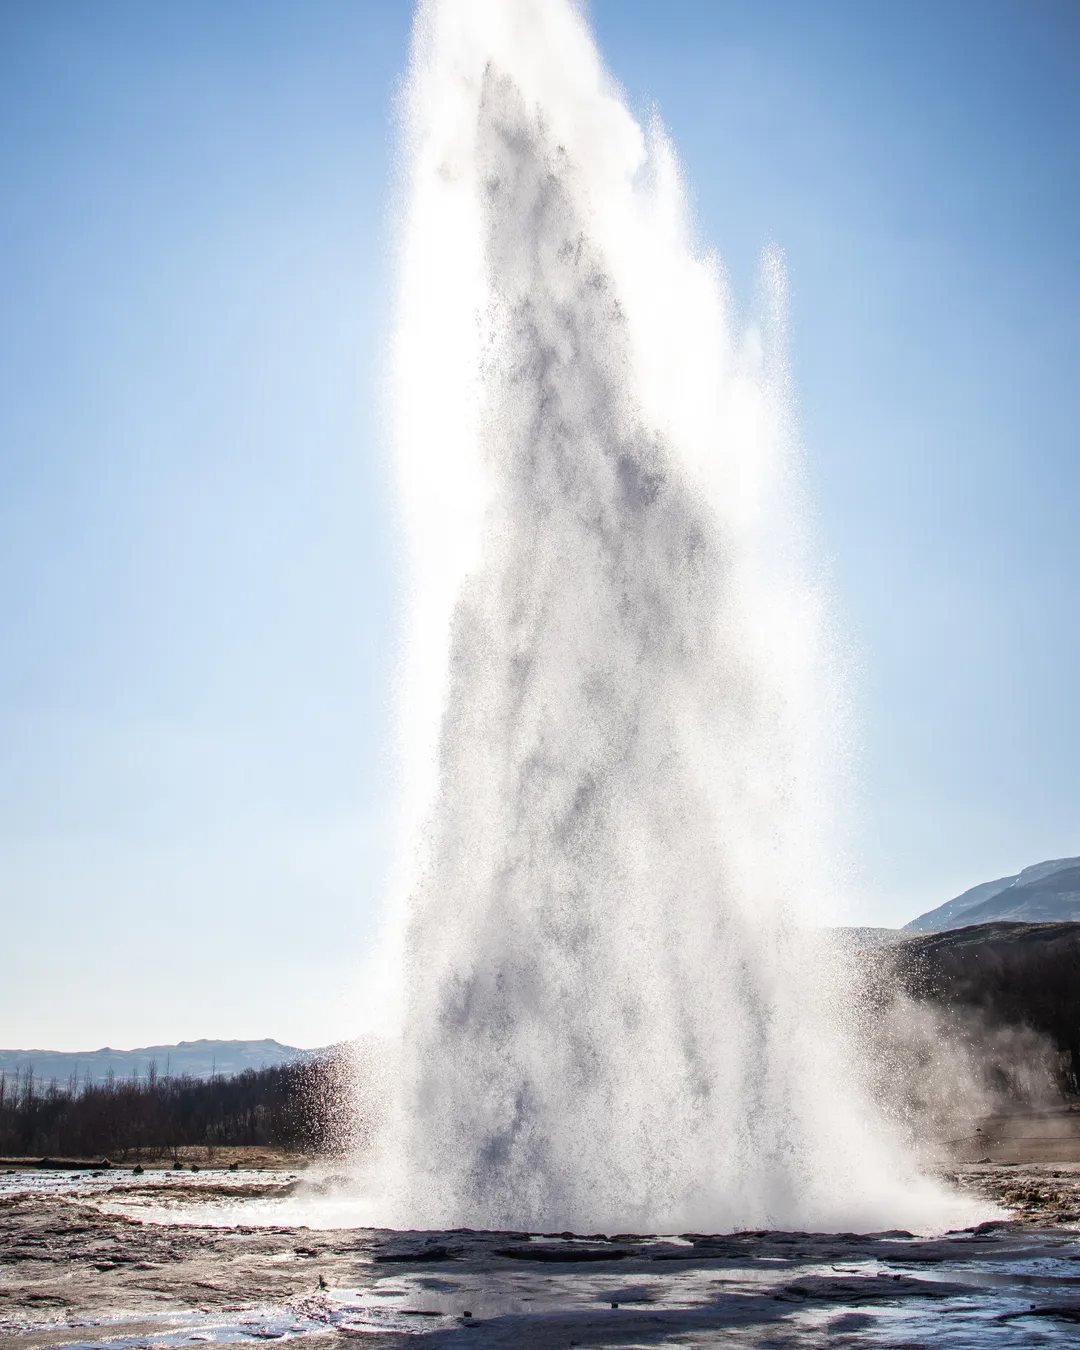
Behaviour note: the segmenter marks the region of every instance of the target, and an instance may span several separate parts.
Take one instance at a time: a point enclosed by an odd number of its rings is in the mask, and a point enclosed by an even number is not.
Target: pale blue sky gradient
[[[388,704],[398,572],[379,411],[379,361],[389,322],[394,93],[405,59],[410,7],[402,0],[1,0],[0,5],[0,613],[0,881],[5,979],[0,982],[0,1043],[65,1048],[246,1035],[314,1045],[358,1028],[350,992],[374,932],[388,847]],[[774,242],[786,251],[792,286],[792,359],[802,437],[841,614],[860,662],[862,746],[853,922],[900,923],[975,882],[1080,849],[1080,532],[1077,528],[1080,316],[1080,19],[1075,4],[1045,0],[753,0],[595,0],[590,9],[605,59],[643,117],[656,102],[684,161],[704,240],[720,250],[737,296],[749,305],[760,248]]]

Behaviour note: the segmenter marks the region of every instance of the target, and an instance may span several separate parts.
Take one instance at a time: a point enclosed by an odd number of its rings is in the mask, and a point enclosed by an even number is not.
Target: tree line
[[[350,1063],[345,1056],[254,1070],[202,1080],[186,1076],[159,1076],[152,1067],[145,1077],[111,1078],[103,1083],[41,1083],[30,1066],[13,1075],[0,1074],[0,1156],[135,1160],[142,1156],[161,1156],[194,1146],[208,1147],[260,1146],[301,1153],[333,1153],[347,1144],[351,1089]]]

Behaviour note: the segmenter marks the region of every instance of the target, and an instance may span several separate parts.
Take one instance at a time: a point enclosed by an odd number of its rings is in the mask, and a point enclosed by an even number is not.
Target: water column
[[[399,484],[412,551],[412,604],[400,716],[412,811],[403,894],[405,1001],[401,1086],[393,1130],[394,1222],[415,1226],[668,1230],[774,1226],[881,1226],[924,1211],[934,1198],[866,1099],[834,972],[799,934],[833,879],[828,840],[832,702],[821,608],[786,425],[783,374],[765,339],[781,305],[782,276],[774,259],[764,265],[773,318],[744,333],[732,322],[717,263],[694,245],[675,156],[660,127],[639,128],[603,68],[582,17],[568,0],[430,0],[419,8],[405,114],[407,185],[394,368]]]

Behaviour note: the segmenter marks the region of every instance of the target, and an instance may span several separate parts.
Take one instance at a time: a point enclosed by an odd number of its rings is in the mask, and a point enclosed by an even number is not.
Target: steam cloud
[[[402,511],[411,546],[412,614],[401,719],[412,802],[403,940],[406,994],[390,1222],[411,1226],[667,1230],[760,1227],[933,1226],[947,1210],[944,1194],[919,1176],[897,1128],[871,1105],[868,1070],[846,1035],[839,976],[795,924],[827,892],[831,711],[818,590],[810,575],[778,357],[783,280],[778,260],[766,258],[764,330],[733,331],[717,264],[693,246],[675,157],[658,124],[642,132],[605,74],[581,16],[567,0],[430,0],[419,8],[406,104],[407,184],[393,381]]]

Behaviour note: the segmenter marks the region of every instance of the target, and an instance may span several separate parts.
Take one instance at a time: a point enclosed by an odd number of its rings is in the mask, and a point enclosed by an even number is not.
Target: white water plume
[[[407,189],[394,369],[397,459],[412,569],[412,608],[401,717],[411,793],[402,1087],[394,1129],[394,1223],[412,1226],[663,1230],[924,1223],[942,1197],[914,1171],[867,1101],[819,944],[808,950],[794,921],[820,903],[829,886],[830,709],[820,596],[809,567],[776,348],[784,288],[778,260],[766,259],[766,333],[734,331],[717,263],[694,246],[675,157],[658,123],[643,133],[602,68],[583,17],[568,0],[427,0],[419,8],[405,108]]]

